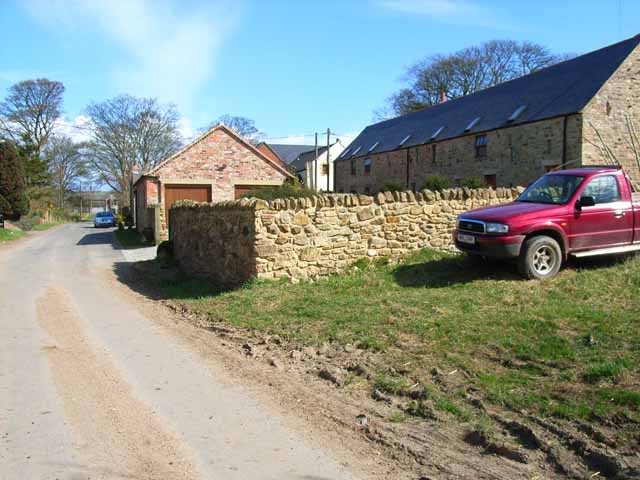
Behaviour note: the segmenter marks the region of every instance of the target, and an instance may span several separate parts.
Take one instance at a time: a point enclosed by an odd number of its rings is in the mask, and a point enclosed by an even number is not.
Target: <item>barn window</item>
[[[372,162],[371,158],[366,158],[364,161],[364,173],[365,175],[369,175],[371,172],[372,166]]]
[[[475,139],[475,157],[479,160],[483,160],[487,158],[487,135],[478,135]]]
[[[512,122],[516,120],[524,111],[527,107],[527,105],[520,105],[510,116],[508,119],[508,122]]]

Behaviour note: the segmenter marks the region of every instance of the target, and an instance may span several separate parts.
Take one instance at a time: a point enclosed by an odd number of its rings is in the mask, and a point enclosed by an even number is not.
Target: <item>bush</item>
[[[28,212],[28,201],[25,191],[25,174],[23,164],[13,144],[6,141],[0,141],[0,212],[8,219],[13,219],[17,220]]]
[[[437,175],[433,175],[426,178],[425,182],[422,188],[423,189],[434,191],[440,191],[449,188],[450,184],[449,180],[441,176]]]
[[[270,200],[286,198],[295,198],[310,197],[318,194],[316,192],[302,185],[297,179],[296,179],[279,186],[270,186],[250,191],[242,195],[242,198],[257,198],[265,200]]]
[[[479,177],[470,177],[463,180],[460,185],[462,187],[466,187],[471,189],[475,189],[486,188],[487,186],[483,178]]]
[[[403,191],[407,190],[406,186],[402,182],[395,180],[389,180],[385,182],[384,183],[382,191],[387,191],[391,192],[398,191]]]

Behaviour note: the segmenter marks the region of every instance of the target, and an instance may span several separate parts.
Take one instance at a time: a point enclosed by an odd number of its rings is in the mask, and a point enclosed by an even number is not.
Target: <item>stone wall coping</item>
[[[445,200],[490,199],[514,198],[524,191],[525,187],[507,187],[472,189],[464,187],[446,189],[439,191],[423,190],[418,192],[408,191],[380,192],[373,196],[361,194],[323,194],[306,197],[295,198],[291,197],[267,201],[255,198],[244,198],[237,200],[210,203],[196,202],[189,200],[183,200],[175,203],[171,208],[208,208],[218,210],[235,210],[240,209],[263,210],[295,210],[318,207],[355,206],[379,205],[397,203],[428,203]]]

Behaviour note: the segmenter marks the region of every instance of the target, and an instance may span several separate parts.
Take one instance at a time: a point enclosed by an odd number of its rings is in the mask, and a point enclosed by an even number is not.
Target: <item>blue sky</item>
[[[65,83],[65,122],[74,124],[88,103],[106,99],[120,93],[157,97],[162,101],[177,104],[185,134],[204,126],[225,113],[250,117],[273,141],[311,142],[313,138],[300,136],[328,128],[343,135],[354,135],[372,121],[373,111],[383,106],[387,97],[402,85],[401,78],[405,67],[428,55],[449,52],[490,39],[503,38],[533,41],[547,46],[554,52],[584,53],[640,33],[640,0],[540,0],[534,1],[506,0],[201,0],[0,0],[0,92],[3,97],[11,83],[27,78],[46,77]]]

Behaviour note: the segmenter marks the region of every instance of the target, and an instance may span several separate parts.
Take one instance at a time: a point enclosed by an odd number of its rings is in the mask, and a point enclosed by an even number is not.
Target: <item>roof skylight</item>
[[[527,107],[526,103],[525,105],[520,105],[511,115],[508,119],[508,122],[512,122],[516,120],[523,112]]]
[[[465,129],[465,133],[469,131],[480,121],[481,117],[477,116],[479,117],[476,117],[469,123]]]
[[[401,146],[405,144],[411,137],[412,135],[410,134],[408,135],[402,139],[402,140],[399,144],[399,146]]]
[[[430,140],[433,140],[438,137],[443,130],[444,130],[445,126],[441,126],[436,130],[430,138]]]
[[[352,153],[351,155],[354,156],[360,151],[362,147],[360,146],[358,146]]]
[[[377,141],[369,148],[368,152],[372,152],[380,143],[381,142]]]

